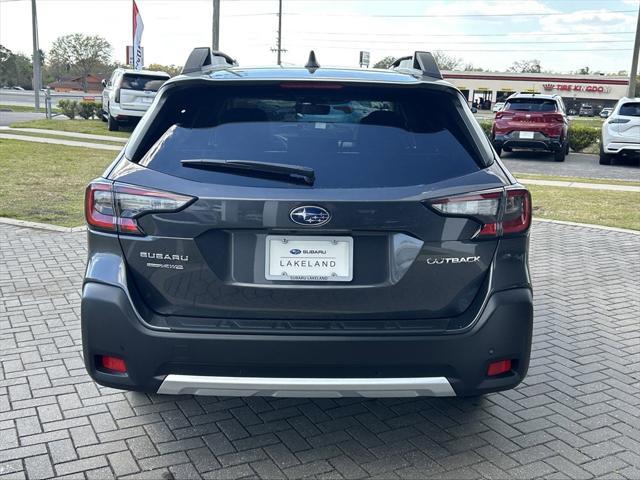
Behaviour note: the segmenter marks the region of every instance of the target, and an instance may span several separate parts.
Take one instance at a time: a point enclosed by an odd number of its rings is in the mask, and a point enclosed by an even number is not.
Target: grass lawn
[[[640,186],[640,181],[635,181],[611,179],[598,179],[579,177],[556,176],[521,173],[512,173],[516,178],[526,183],[526,179],[539,180],[548,180],[557,181],[574,182],[598,184],[620,185],[633,186]]]
[[[533,211],[534,217],[601,225],[629,229],[640,230],[640,210],[637,206],[640,202],[640,194],[631,192],[604,191],[565,187],[553,187],[534,185],[527,186],[532,193]]]
[[[0,139],[0,176],[3,185],[0,189],[0,216],[32,221],[49,223],[70,227],[83,224],[83,206],[84,188],[90,180],[101,175],[104,170],[115,157],[117,152],[4,139]]]
[[[14,112],[35,112],[35,107],[27,105],[12,105],[0,104],[0,111],[5,110],[10,110]],[[44,103],[43,101],[41,104],[40,112],[45,113]],[[59,109],[53,108],[53,113],[59,113]]]
[[[57,130],[69,132],[74,132],[90,134],[108,135],[122,137],[129,137],[132,132],[126,131],[110,132],[107,128],[107,124],[99,120],[86,120],[82,119],[70,120],[48,120],[47,119],[13,123],[9,126],[17,128],[34,128],[52,130]]]
[[[123,147],[125,143],[116,140],[112,141],[108,140],[97,140],[77,138],[58,135],[56,135],[56,131],[51,131],[51,134],[45,134],[28,132],[18,131],[7,131],[5,130],[0,133],[7,133],[12,135],[42,138],[50,138],[62,140],[86,142],[107,145],[111,145]]]
[[[570,126],[583,126],[601,128],[603,123],[605,119],[599,117],[576,117],[570,117]]]

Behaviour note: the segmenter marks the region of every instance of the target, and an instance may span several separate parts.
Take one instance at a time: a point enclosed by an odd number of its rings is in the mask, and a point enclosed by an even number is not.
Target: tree
[[[172,76],[172,77],[181,74],[182,67],[171,64],[172,65],[166,65],[155,63],[153,63],[145,67],[150,70],[161,71],[165,72]]]
[[[433,54],[435,60],[438,66],[441,70],[454,70],[459,69],[462,65],[463,61],[461,58],[449,55],[442,51],[434,51]]]
[[[517,61],[513,62],[512,66],[508,70],[509,72],[526,73],[539,73],[542,71],[540,61],[536,59],[526,60]]]
[[[386,69],[388,69],[395,60],[395,57],[391,56],[387,56],[376,62],[373,66],[373,68]]]
[[[87,75],[91,73],[104,73],[111,59],[111,52],[112,48],[109,42],[105,39],[99,36],[91,36],[78,33],[59,37],[55,40],[49,53],[51,72],[58,77],[70,73],[76,74],[82,77],[83,90],[87,92]]]
[[[478,67],[471,63],[467,63],[462,67],[463,71],[473,71],[480,72],[484,71],[484,69],[480,67]]]
[[[578,74],[583,75],[589,75],[590,73],[590,69],[587,65],[586,67],[580,68],[580,71],[579,69]]]
[[[32,89],[32,84],[33,67],[30,58],[24,55],[15,53],[0,44],[0,85],[5,86],[19,86],[26,89]]]

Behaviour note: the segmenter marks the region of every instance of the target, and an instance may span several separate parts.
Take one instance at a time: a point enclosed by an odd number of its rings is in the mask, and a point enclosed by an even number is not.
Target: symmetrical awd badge
[[[324,208],[317,206],[300,206],[290,211],[290,219],[296,224],[310,226],[320,226],[329,222],[331,218],[330,213]]]

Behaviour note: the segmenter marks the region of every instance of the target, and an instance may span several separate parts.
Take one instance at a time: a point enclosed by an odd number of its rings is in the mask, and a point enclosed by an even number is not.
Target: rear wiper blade
[[[276,163],[247,160],[200,159],[183,159],[180,163],[186,167],[191,167],[221,170],[229,170],[233,172],[250,174],[253,173],[263,173],[268,175],[287,176],[294,181],[299,181],[301,180],[310,185],[314,184],[315,178],[315,173],[313,169],[309,167]]]

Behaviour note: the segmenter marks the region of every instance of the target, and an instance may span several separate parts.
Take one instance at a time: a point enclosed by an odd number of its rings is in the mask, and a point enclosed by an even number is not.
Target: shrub
[[[94,104],[94,110],[93,114],[95,118],[100,119],[102,115],[102,103],[98,102],[97,102],[95,103]]]
[[[63,99],[58,102],[58,107],[64,115],[70,119],[74,119],[76,115],[78,108],[78,102],[74,100],[69,100]]]
[[[489,120],[483,120],[479,122],[479,123],[481,127],[487,136],[489,138],[490,138],[493,122]]]
[[[574,151],[579,152],[598,142],[601,132],[600,128],[587,126],[570,126],[569,131],[569,140],[570,148]]]
[[[82,118],[86,120],[90,119],[95,114],[96,106],[95,102],[91,101],[86,101],[82,100],[78,105],[78,115]]]

